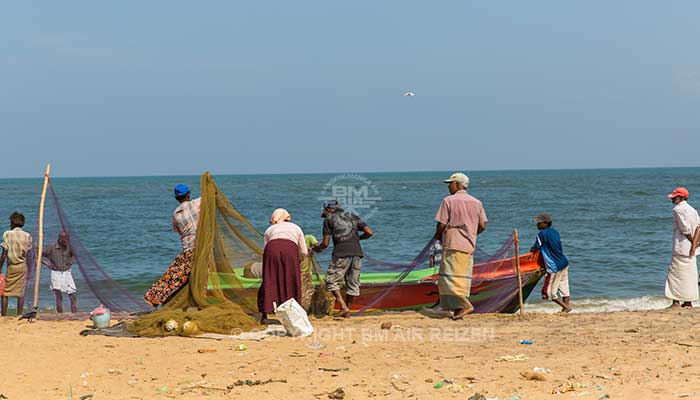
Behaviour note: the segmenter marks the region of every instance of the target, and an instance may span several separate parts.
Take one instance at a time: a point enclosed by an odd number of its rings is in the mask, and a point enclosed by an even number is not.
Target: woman
[[[171,224],[174,231],[178,233],[181,238],[182,250],[171,264],[165,274],[148,289],[144,296],[144,300],[153,307],[157,307],[166,303],[188,282],[192,266],[194,248],[200,208],[201,197],[191,201],[191,191],[185,184],[178,184],[174,189],[174,195],[179,204],[173,213]]]
[[[301,305],[301,274],[300,259],[308,254],[304,236],[300,227],[293,223],[289,222],[291,218],[290,214],[284,209],[276,209],[273,213],[270,220],[271,226],[264,232],[264,242],[262,282],[258,292],[258,307],[261,314],[261,324],[279,323],[266,317],[275,310],[273,303],[279,305],[293,297]]]

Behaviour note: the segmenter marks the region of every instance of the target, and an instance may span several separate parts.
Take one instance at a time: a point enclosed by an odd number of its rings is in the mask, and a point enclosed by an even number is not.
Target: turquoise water
[[[505,171],[483,171],[467,172],[471,179],[470,192],[483,201],[489,220],[488,228],[479,238],[479,245],[487,251],[496,251],[516,227],[519,231],[523,248],[526,252],[537,233],[531,218],[545,210],[554,216],[554,225],[561,233],[565,252],[571,261],[571,288],[574,299],[617,298],[639,298],[657,302],[663,291],[665,274],[670,255],[672,229],[671,202],[664,196],[676,186],[685,185],[691,192],[690,204],[694,204],[694,193],[700,194],[700,168],[671,168],[667,169]],[[306,233],[321,236],[320,208],[324,197],[332,197],[332,187],[355,186],[352,198],[370,206],[357,209],[375,231],[375,237],[363,244],[368,255],[386,261],[406,262],[413,258],[434,233],[434,214],[447,188],[441,181],[449,172],[394,173],[364,173],[351,177],[334,174],[254,175],[214,176],[220,188],[260,231],[265,229],[271,212],[277,207],[287,208]],[[54,178],[53,185],[65,211],[84,243],[112,277],[139,295],[165,270],[179,249],[179,238],[170,228],[170,216],[177,204],[171,193],[175,183],[186,182],[198,194],[198,176],[176,177]],[[41,187],[41,179],[0,180],[0,216],[8,216],[15,209],[26,213],[28,231],[35,225]],[[42,292],[42,303],[50,297],[46,287]]]

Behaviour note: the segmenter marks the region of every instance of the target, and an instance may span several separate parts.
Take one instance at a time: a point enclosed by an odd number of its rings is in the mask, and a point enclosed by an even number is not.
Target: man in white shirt
[[[687,201],[689,193],[685,187],[678,187],[668,196],[674,204],[673,213],[673,250],[671,263],[667,275],[665,287],[665,296],[672,300],[671,308],[692,307],[692,301],[698,300],[699,296],[698,288],[697,253],[697,245],[700,234],[700,215]]]

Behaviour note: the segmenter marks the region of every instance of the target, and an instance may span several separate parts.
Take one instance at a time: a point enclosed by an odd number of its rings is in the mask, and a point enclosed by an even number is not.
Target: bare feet
[[[261,325],[281,325],[281,322],[277,320],[273,319],[263,318],[260,322]]]
[[[450,311],[441,307],[438,304],[438,306],[427,308],[429,307],[424,307],[419,311],[421,314],[430,318],[451,318],[452,316]]]
[[[572,307],[566,307],[564,308],[559,312],[563,314],[567,314],[571,312],[572,311]]]
[[[343,318],[349,318],[350,316],[350,311],[349,309],[345,309],[345,310],[340,311],[338,315]]]
[[[680,303],[677,301],[673,301],[671,305],[667,308],[672,309],[677,309],[681,307]]]
[[[465,316],[474,312],[474,308],[470,306],[470,308],[459,309],[455,310],[455,311],[452,317],[452,320],[460,320],[464,318],[464,316]]]
[[[691,308],[693,307],[692,302],[685,302],[680,306],[683,308]]]

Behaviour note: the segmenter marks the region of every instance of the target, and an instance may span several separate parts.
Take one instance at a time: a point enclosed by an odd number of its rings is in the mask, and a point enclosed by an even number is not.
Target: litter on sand
[[[259,380],[239,380],[234,383],[234,386],[254,386],[263,385],[271,383],[287,383],[287,379],[278,379],[280,380],[273,379],[269,379],[265,381]]]
[[[521,372],[520,375],[527,380],[536,381],[546,381],[546,377],[542,373],[538,372]]]
[[[327,395],[329,399],[340,400],[344,399],[345,395],[345,393],[343,389],[342,388],[338,388],[332,392],[329,392]]]
[[[561,385],[553,389],[552,389],[551,393],[554,394],[563,394],[569,392],[574,392],[588,387],[588,385],[576,382],[577,383],[567,382],[565,385]]]
[[[529,359],[525,354],[520,354],[516,355],[504,355],[499,357],[494,361],[501,362],[506,362],[521,361],[525,361]]]

